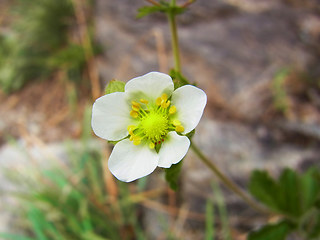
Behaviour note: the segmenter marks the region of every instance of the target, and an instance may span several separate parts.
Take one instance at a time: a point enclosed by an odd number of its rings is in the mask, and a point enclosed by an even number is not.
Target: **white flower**
[[[206,94],[200,89],[191,85],[186,85],[175,90],[173,82],[170,76],[157,72],[151,72],[147,74],[133,79],[126,83],[124,92],[117,92],[105,95],[97,99],[93,105],[92,114],[92,129],[97,136],[110,141],[119,141],[115,146],[110,156],[108,164],[110,170],[114,176],[123,181],[129,182],[145,176],[154,171],[157,166],[165,168],[170,168],[172,164],[178,163],[186,154],[190,145],[190,140],[184,135],[194,129],[200,121],[207,99]]]

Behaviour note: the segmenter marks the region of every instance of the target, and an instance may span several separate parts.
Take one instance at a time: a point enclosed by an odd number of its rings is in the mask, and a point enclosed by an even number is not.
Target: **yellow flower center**
[[[148,100],[142,99],[138,101],[132,101],[130,116],[134,118],[139,120],[137,125],[130,125],[127,127],[130,137],[129,139],[136,145],[140,145],[143,141],[148,144],[150,148],[154,148],[159,149],[160,145],[164,142],[167,134],[171,131],[175,131],[179,133],[183,132],[185,128],[181,125],[180,121],[174,118],[176,114],[177,110],[175,106],[170,104],[172,103],[168,98],[167,94],[163,93],[162,96],[157,98],[155,102],[149,102]]]
[[[151,140],[154,140],[154,142],[161,140],[162,136],[166,135],[168,131],[168,117],[164,114],[160,113],[156,111],[150,111],[150,113],[141,119],[141,121],[140,126],[147,138]]]

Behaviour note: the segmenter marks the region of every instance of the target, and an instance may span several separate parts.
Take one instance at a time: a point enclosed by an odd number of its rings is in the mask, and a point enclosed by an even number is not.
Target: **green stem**
[[[174,70],[175,68],[176,72],[181,72],[180,56],[179,51],[179,44],[177,30],[176,22],[175,18],[175,14],[171,12],[169,12],[168,15],[170,26],[172,42],[172,49],[174,57],[175,65]],[[172,1],[171,5],[175,5],[175,1]]]
[[[249,205],[256,210],[265,214],[267,213],[270,214],[268,210],[264,208],[259,205],[253,200],[235,184],[217,168],[217,166],[206,157],[196,145],[192,142],[191,143],[191,148],[195,153],[210,170],[216,174],[216,175],[226,186],[240,197]]]

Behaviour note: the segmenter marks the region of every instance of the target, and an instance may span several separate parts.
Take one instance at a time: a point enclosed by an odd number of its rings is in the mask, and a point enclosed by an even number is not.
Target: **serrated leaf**
[[[249,240],[285,240],[286,236],[294,229],[294,226],[289,223],[285,221],[283,221],[281,222],[276,224],[270,225],[265,225],[264,227],[257,231],[255,231],[249,234],[248,239]]]
[[[278,180],[272,179],[266,171],[254,171],[252,174],[249,185],[249,189],[252,195],[267,206],[277,212],[282,213],[297,218],[299,218],[307,212],[311,208],[316,205],[318,198],[319,200],[320,188],[319,181],[316,176],[319,174],[318,170],[314,168],[301,175],[297,174],[294,170],[288,169],[283,170]]]
[[[113,80],[111,80],[108,84],[105,89],[105,94],[108,94],[116,92],[124,92],[125,90],[125,83],[121,81]]]
[[[169,185],[172,190],[176,191],[178,188],[178,181],[180,174],[183,160],[182,159],[179,163],[175,164],[173,164],[170,168],[166,168],[165,171],[165,178]]]

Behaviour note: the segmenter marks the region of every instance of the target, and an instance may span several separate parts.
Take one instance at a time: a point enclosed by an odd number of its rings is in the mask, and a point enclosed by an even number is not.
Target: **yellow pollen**
[[[162,100],[159,96],[156,100],[156,105],[159,106],[161,105],[162,101]]]
[[[148,100],[144,99],[140,99],[140,101],[141,103],[148,104]]]
[[[133,132],[137,127],[133,125],[129,125],[127,128],[128,131],[130,135],[133,135]]]
[[[139,107],[134,105],[132,105],[132,110],[136,111],[137,113],[139,111],[140,107],[139,105]]]
[[[139,145],[141,142],[141,138],[138,136],[134,136],[133,139],[133,144],[135,145]]]
[[[155,144],[152,142],[149,143],[149,148],[152,149],[156,148],[155,147]]]
[[[176,113],[176,107],[173,105],[172,105],[169,110],[169,114],[173,114]]]
[[[130,112],[130,116],[134,118],[137,118],[139,115],[140,114],[136,111],[133,110]]]
[[[135,101],[131,101],[131,103],[133,106],[140,107],[140,104],[139,103]]]
[[[168,97],[166,93],[163,93],[161,97],[161,100],[166,101],[167,101]]]
[[[180,126],[181,124],[182,123],[178,120],[177,119],[173,120],[172,124],[175,126]]]
[[[182,125],[178,125],[177,127],[176,125],[175,131],[180,133],[184,131],[184,127]]]
[[[161,106],[161,107],[166,109],[167,108],[168,108],[170,104],[170,100],[166,101],[168,102],[162,101]]]

